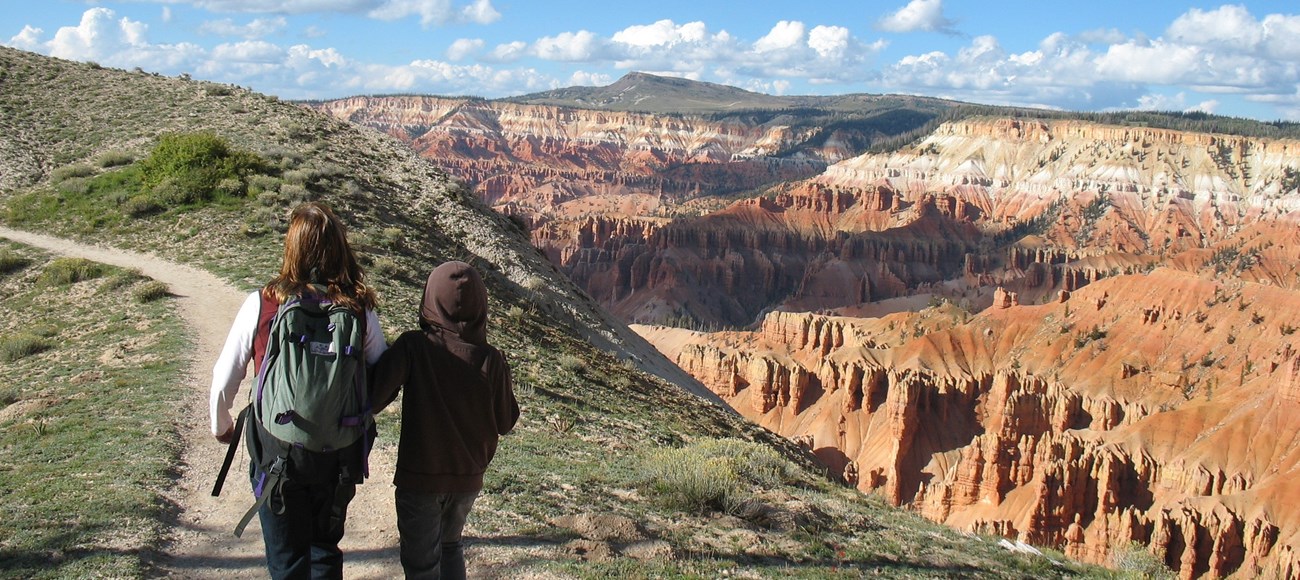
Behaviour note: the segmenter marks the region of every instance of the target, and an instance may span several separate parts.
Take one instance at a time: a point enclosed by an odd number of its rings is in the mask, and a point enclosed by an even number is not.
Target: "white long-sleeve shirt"
[[[259,291],[254,291],[247,297],[236,316],[221,353],[214,366],[210,395],[210,415],[212,432],[215,437],[223,434],[233,427],[231,411],[240,386],[247,373],[248,366],[253,356],[254,340],[260,315],[261,299]],[[375,364],[387,347],[377,314],[369,308],[366,313],[364,340],[364,353],[367,366]]]

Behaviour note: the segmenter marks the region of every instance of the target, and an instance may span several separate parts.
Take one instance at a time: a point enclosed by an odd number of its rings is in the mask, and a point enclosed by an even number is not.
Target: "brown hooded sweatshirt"
[[[484,473],[495,453],[499,437],[511,431],[520,414],[513,392],[508,364],[501,352],[486,342],[487,292],[478,272],[463,262],[447,262],[434,269],[426,283],[419,317],[421,329],[404,332],[383,355],[371,376],[371,392],[376,414],[395,399],[399,389],[404,387],[400,441],[394,484],[403,490],[431,493],[480,492]]]

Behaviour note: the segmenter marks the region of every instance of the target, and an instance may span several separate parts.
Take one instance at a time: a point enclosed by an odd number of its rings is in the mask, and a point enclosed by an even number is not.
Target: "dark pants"
[[[400,537],[400,558],[407,580],[463,580],[466,575],[462,536],[467,517],[477,496],[478,492],[444,494],[408,492],[398,488],[395,493],[398,529]]]
[[[272,579],[342,579],[342,552],[337,545],[343,537],[347,506],[355,493],[355,484],[300,484],[286,480],[282,486],[283,512],[277,515],[275,511],[281,504],[279,496],[271,496],[258,513],[264,539],[268,570]]]

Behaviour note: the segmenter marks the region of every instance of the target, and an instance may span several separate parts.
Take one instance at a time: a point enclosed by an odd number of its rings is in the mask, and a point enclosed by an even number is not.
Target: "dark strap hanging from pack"
[[[234,531],[235,537],[241,537],[243,532],[253,517],[272,495],[281,493],[281,486],[287,462],[286,456],[279,456],[267,472],[263,472],[261,480],[256,488],[257,500],[241,519]],[[284,510],[282,499],[277,509],[277,514]]]
[[[251,404],[245,407],[238,415],[232,434],[231,441],[229,442],[227,452],[211,493],[213,497],[219,496],[230,467],[231,467],[238,445],[239,441],[243,436],[244,424],[247,416],[250,412]]]

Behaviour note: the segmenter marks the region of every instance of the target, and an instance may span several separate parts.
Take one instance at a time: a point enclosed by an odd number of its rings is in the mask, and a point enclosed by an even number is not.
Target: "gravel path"
[[[241,539],[231,532],[253,500],[247,484],[247,457],[241,448],[220,497],[211,497],[210,490],[225,453],[225,446],[215,441],[209,432],[208,397],[212,366],[224,342],[231,323],[246,294],[209,273],[153,256],[0,227],[0,237],[66,256],[80,257],[106,264],[134,269],[169,286],[196,347],[192,351],[185,375],[179,378],[182,386],[190,391],[183,413],[184,421],[177,426],[184,445],[179,482],[168,494],[177,511],[170,539],[157,559],[158,575],[182,578],[266,578],[260,527],[255,517]],[[371,479],[360,487],[350,507],[343,547],[346,577],[356,579],[401,578],[391,483],[394,461],[392,449],[377,449],[371,460]],[[240,393],[248,393],[248,380]]]

